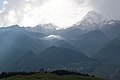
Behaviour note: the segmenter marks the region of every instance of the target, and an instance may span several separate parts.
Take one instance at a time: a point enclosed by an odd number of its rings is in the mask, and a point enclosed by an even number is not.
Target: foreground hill
[[[47,73],[43,74],[38,74],[30,75],[22,76],[24,75],[19,75],[7,78],[1,79],[0,80],[103,80],[105,79],[91,77],[82,76],[72,75],[66,75],[62,76],[56,75],[54,74]]]

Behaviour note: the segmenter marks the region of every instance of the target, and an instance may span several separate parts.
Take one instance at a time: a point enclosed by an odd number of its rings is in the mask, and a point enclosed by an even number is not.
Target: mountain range
[[[14,25],[0,28],[0,71],[33,71],[38,70],[42,67],[54,69],[55,68],[59,65],[65,68],[65,67],[69,67],[71,69],[75,69],[81,71],[87,71],[92,74],[93,73],[101,77],[110,78],[108,74],[108,72],[111,76],[116,69],[116,67],[120,67],[119,58],[120,54],[120,20],[109,20],[107,19],[102,15],[96,11],[90,11],[83,19],[70,27],[66,29],[64,29],[56,30],[57,26],[51,23],[47,24],[40,24],[34,27],[21,27],[18,25]],[[101,70],[103,70],[107,69],[109,65],[113,68],[107,72],[107,74],[102,74]],[[67,63],[70,66],[66,66]]]

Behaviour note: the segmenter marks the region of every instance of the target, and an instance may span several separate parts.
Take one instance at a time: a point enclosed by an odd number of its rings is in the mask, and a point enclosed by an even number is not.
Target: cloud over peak
[[[6,26],[16,24],[23,26],[35,26],[35,25],[43,23],[43,24],[48,23],[53,23],[57,25],[57,26],[64,27],[69,26],[79,21],[91,10],[96,10],[101,13],[107,17],[111,19],[119,19],[120,17],[120,12],[119,5],[120,1],[118,0],[1,0],[0,7],[0,26]],[[114,6],[112,5],[115,4]]]

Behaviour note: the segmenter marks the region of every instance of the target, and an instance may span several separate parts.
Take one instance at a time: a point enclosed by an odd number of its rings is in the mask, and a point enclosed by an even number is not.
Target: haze
[[[119,3],[119,1],[117,0],[82,0],[1,0],[0,5],[0,24],[2,26],[7,26],[15,24],[17,24],[21,26],[34,26],[38,24],[53,23],[59,27],[57,28],[66,28],[79,21],[90,11],[93,10],[95,10],[101,13],[107,17],[110,18],[120,18],[119,14],[120,12],[117,8],[119,7],[119,4],[114,5],[114,7],[110,4],[113,3]],[[112,13],[111,10],[111,9],[113,9]]]

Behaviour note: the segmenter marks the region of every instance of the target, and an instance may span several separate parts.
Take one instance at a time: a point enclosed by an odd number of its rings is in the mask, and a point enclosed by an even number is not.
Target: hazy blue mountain
[[[44,33],[37,32],[25,31],[22,33],[26,34],[26,35],[31,37],[40,39],[46,36]]]
[[[0,28],[0,31],[21,31],[25,30],[25,27],[21,27],[18,25],[11,25],[13,26],[4,27]]]
[[[72,25],[72,27],[65,29],[57,31],[57,33],[66,39],[72,40],[77,39],[78,39],[79,36],[85,32],[79,29],[80,28],[74,27]]]
[[[120,70],[119,69],[116,71],[111,75],[110,76],[110,80],[120,80]]]
[[[85,55],[92,56],[98,52],[99,48],[101,48],[101,45],[107,41],[107,38],[104,34],[104,33],[98,30],[94,30],[96,31],[91,31],[80,36],[79,35],[79,40],[72,40],[71,43],[75,46],[80,49],[84,52],[87,54]]]
[[[3,70],[7,70],[11,71],[16,70],[37,70],[41,68],[42,67],[52,67],[52,68],[57,65],[59,68],[59,64],[63,64],[62,66],[72,67],[76,68],[80,70],[91,72],[98,75],[107,77],[107,78],[115,74],[116,73],[112,73],[117,70],[115,69],[120,67],[119,59],[120,55],[119,56],[120,50],[120,20],[109,20],[105,19],[105,17],[99,13],[95,11],[90,11],[83,19],[70,27],[66,29],[57,30],[57,26],[53,24],[49,23],[50,24],[40,24],[34,27],[21,27],[18,25],[14,25],[0,28],[0,71]],[[91,58],[95,58],[99,60],[99,61],[95,60],[94,62]],[[112,79],[116,79],[116,76]],[[118,79],[119,74],[117,78]]]
[[[47,43],[51,46],[61,47],[70,48],[72,49],[74,47],[68,40],[63,38],[62,36],[58,35],[50,35],[45,37],[44,36],[43,41]]]
[[[18,25],[11,25],[13,26],[4,27],[0,28],[1,33],[7,31],[20,32],[32,37],[39,38],[40,38],[47,36],[43,33],[31,31],[28,29],[28,26],[27,28],[25,27],[21,27]],[[30,28],[31,27],[29,27],[29,28]]]
[[[70,42],[63,40],[59,40],[57,41],[52,45],[58,47],[62,47],[66,48],[75,49],[75,48]]]
[[[83,53],[80,49],[72,45],[70,41],[66,39],[65,39],[59,35],[50,35],[48,36],[43,38],[43,41],[49,45],[49,46],[53,46],[67,48],[72,49],[80,52]]]
[[[53,65],[58,64],[62,64],[76,62],[87,61],[91,60],[91,59],[82,53],[80,53],[71,49],[59,47],[51,46],[53,47],[50,47],[46,49],[42,52],[39,54],[39,55],[41,59],[46,61],[47,63],[45,64],[48,64],[52,66]]]
[[[120,33],[120,21],[118,20],[108,20],[110,21],[106,21],[106,22],[101,29],[101,31],[105,32],[103,33],[105,34],[111,39],[113,39],[119,37]]]
[[[17,31],[1,31],[0,34],[0,44],[1,42],[0,49],[0,66],[6,65],[8,63],[15,58],[21,55],[22,53],[23,55],[26,51],[31,50],[35,52],[35,54],[38,54],[39,53],[46,48],[47,48],[48,45],[41,40],[38,39],[34,37],[29,37],[31,36],[26,35],[20,31],[21,32]]]
[[[19,56],[15,59],[12,61],[6,66],[5,67],[3,70],[4,71],[38,71],[42,66],[44,62],[45,61],[41,61],[40,58],[31,51],[28,51],[28,52],[24,54]]]
[[[120,59],[119,56],[120,58],[120,37],[116,39],[114,39],[112,40],[107,42],[107,43],[103,45],[102,49],[99,51],[98,55],[96,55],[97,57],[98,58],[105,62],[112,64],[115,64],[120,65],[119,63]]]
[[[83,50],[82,52],[81,49],[72,44],[70,41],[62,40],[58,40],[55,42],[54,43],[52,46],[60,47],[72,49],[79,52],[84,54]]]
[[[13,47],[11,46],[18,48],[23,48],[27,47],[25,48],[30,47],[32,48],[32,46],[37,48],[37,46],[41,45],[41,47],[44,47],[45,43],[43,42],[41,41],[43,40],[37,39],[42,37],[45,36],[44,34],[40,33],[36,33],[24,31],[1,31],[0,34],[1,39],[0,40],[1,43],[6,44],[3,46],[8,45],[5,47],[9,46]]]

